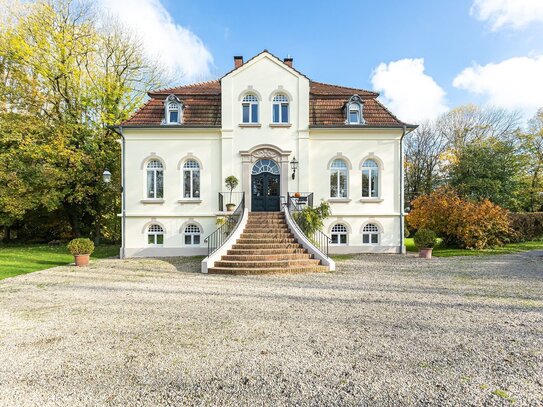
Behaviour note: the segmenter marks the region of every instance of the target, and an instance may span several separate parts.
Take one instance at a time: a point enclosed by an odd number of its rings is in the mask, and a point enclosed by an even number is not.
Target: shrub
[[[68,249],[72,255],[79,255],[92,254],[94,250],[94,243],[90,239],[86,238],[77,238],[70,241],[67,246]]]
[[[420,249],[423,248],[432,248],[436,245],[437,241],[437,236],[435,232],[431,230],[422,228],[417,231],[414,236],[414,240],[416,247]]]
[[[511,226],[514,232],[512,239],[517,242],[524,241],[534,240],[543,238],[543,212],[537,212],[535,213],[513,213],[509,214]]]
[[[300,212],[297,212],[293,214],[294,219],[300,228],[306,236],[311,238],[315,232],[322,229],[324,225],[324,220],[330,216],[331,212],[329,203],[323,200],[318,207],[313,208],[308,206],[303,208]]]
[[[460,247],[479,249],[491,246],[499,246],[509,241],[512,231],[509,221],[509,215],[508,211],[486,200],[475,202],[461,198],[453,189],[444,187],[437,190],[430,194],[421,196],[413,201],[413,210],[407,215],[407,220],[411,227],[418,229],[423,228],[435,231],[438,236],[442,237],[446,245],[456,245]]]

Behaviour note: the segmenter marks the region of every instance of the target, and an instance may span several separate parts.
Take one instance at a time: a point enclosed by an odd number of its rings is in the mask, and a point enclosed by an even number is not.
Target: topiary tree
[[[232,175],[225,178],[225,185],[228,190],[229,190],[230,194],[230,203],[232,203],[232,191],[238,186],[239,182],[239,180],[234,176]]]
[[[91,240],[87,238],[77,238],[70,241],[67,245],[68,249],[72,255],[89,255],[93,253],[95,246]]]
[[[436,245],[437,241],[437,236],[435,232],[429,229],[424,229],[424,228],[417,231],[414,236],[414,240],[415,244],[418,249],[427,248],[432,248]]]

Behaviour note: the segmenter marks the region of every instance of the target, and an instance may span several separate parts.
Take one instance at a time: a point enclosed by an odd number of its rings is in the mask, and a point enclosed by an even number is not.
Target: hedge
[[[518,242],[534,240],[543,238],[543,212],[535,212],[531,213],[509,213],[510,224],[514,232],[511,240]]]

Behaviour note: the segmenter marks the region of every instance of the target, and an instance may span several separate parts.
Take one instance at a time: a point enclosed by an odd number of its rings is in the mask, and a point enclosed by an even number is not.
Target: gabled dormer
[[[345,116],[346,114],[345,124],[352,125],[361,125],[366,123],[363,116],[363,106],[364,102],[359,95],[355,94],[355,95],[351,96],[345,106]]]
[[[162,124],[167,125],[175,125],[183,123],[183,104],[181,100],[176,96],[174,94],[170,94],[164,101],[164,119]]]

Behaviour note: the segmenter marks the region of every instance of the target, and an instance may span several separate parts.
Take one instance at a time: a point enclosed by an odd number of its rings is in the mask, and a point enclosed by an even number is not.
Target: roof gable
[[[221,81],[227,77],[236,75],[256,64],[262,60],[267,59],[273,62],[293,75],[297,77],[302,77],[309,80],[306,76],[287,64],[279,58],[271,53],[267,50],[263,50],[263,51],[251,58],[245,62],[240,66],[233,69],[224,75],[220,79]]]

